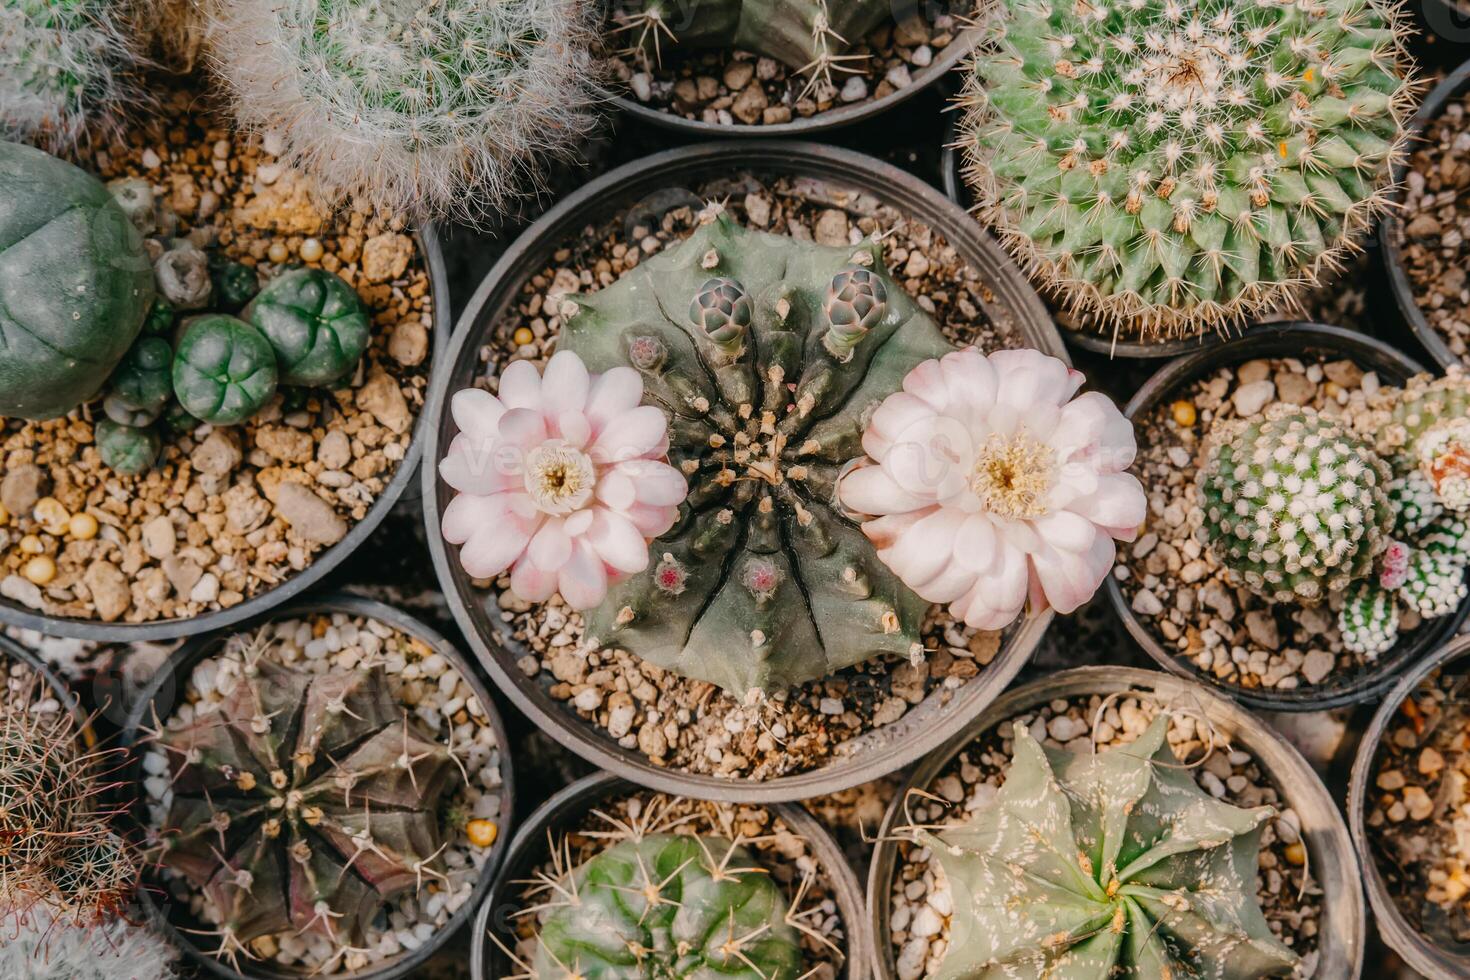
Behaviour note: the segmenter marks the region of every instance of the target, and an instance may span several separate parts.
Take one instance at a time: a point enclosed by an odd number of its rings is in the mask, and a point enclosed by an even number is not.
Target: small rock
[[[1323,365],[1324,372],[1328,379],[1347,389],[1353,389],[1359,387],[1363,379],[1363,371],[1354,362],[1347,360],[1340,360]]]
[[[742,122],[749,125],[758,123],[761,119],[763,110],[768,106],[768,100],[766,94],[759,82],[752,82],[738,93],[729,110]]]
[[[0,596],[22,604],[33,609],[41,609],[44,605],[44,597],[39,587],[28,580],[17,574],[10,574],[0,581]]]
[[[351,460],[351,443],[345,432],[339,429],[333,429],[324,436],[317,449],[317,459],[327,470],[340,470],[346,467]]]
[[[887,82],[896,89],[903,89],[912,84],[912,77],[906,65],[900,63],[888,70],[884,77]]]
[[[1410,818],[1417,821],[1426,819],[1432,814],[1434,807],[1433,800],[1421,786],[1408,786],[1403,793],[1403,801],[1408,810]]]
[[[1335,664],[1335,659],[1332,654],[1322,650],[1313,650],[1307,654],[1300,668],[1301,674],[1309,683],[1318,684],[1330,674]]]
[[[362,276],[369,282],[383,282],[399,278],[404,274],[413,253],[413,241],[404,235],[396,233],[384,233],[371,238],[364,242],[361,259]]]
[[[161,563],[162,569],[177,595],[187,598],[204,573],[202,567],[194,560],[175,555],[165,558]]]
[[[768,227],[771,212],[769,200],[755,193],[750,193],[745,196],[744,204],[747,217],[751,224],[760,227]]]
[[[1237,413],[1244,418],[1259,413],[1275,395],[1275,384],[1269,380],[1259,380],[1237,387],[1232,397]]]
[[[1142,589],[1134,595],[1131,604],[1133,611],[1141,615],[1150,616],[1157,615],[1163,611],[1163,605],[1160,599],[1147,589]]]
[[[190,460],[193,467],[201,473],[209,476],[220,477],[227,475],[241,463],[243,456],[233,438],[221,429],[215,429],[191,454]]]
[[[835,209],[825,209],[817,218],[814,233],[815,240],[821,245],[840,246],[849,244],[849,231],[850,225],[848,215],[843,211]]]
[[[855,75],[848,78],[840,90],[840,98],[847,103],[854,103],[865,99],[868,95],[868,88],[867,83],[861,76]]]
[[[1316,394],[1317,387],[1302,374],[1283,370],[1276,375],[1276,387],[1278,399],[1285,403],[1301,406],[1309,404]]]
[[[422,323],[415,319],[409,319],[401,322],[395,327],[388,342],[388,353],[397,362],[407,367],[417,366],[423,362],[428,352],[428,332]]]
[[[18,467],[8,473],[0,483],[0,503],[13,515],[28,515],[32,510],[39,499],[49,490],[50,482],[48,474],[37,465],[27,464]]]
[[[212,573],[207,573],[201,577],[190,592],[189,599],[194,602],[207,604],[215,601],[218,597],[220,590],[220,584],[217,576]]]
[[[163,559],[173,554],[176,544],[176,534],[174,526],[167,515],[159,515],[146,523],[142,529],[142,542],[145,553],[156,559]]]
[[[276,510],[297,535],[309,541],[326,546],[331,546],[339,541],[346,535],[348,528],[346,523],[327,502],[310,489],[296,482],[284,482],[278,488],[275,502]]]
[[[749,61],[733,61],[726,65],[723,74],[723,81],[727,89],[732,92],[737,92],[745,88],[751,81],[755,73],[755,65]]]
[[[113,622],[125,613],[131,602],[131,596],[128,579],[115,565],[108,561],[98,560],[89,565],[82,578],[91,595],[93,606],[99,618],[105,622]]]
[[[1279,649],[1280,643],[1279,631],[1275,618],[1269,611],[1255,610],[1245,614],[1245,624],[1249,635],[1253,643],[1262,648],[1274,651]]]
[[[384,427],[397,434],[402,434],[408,430],[412,421],[412,415],[396,380],[383,371],[376,371],[355,395],[355,403],[359,409],[368,412]]]

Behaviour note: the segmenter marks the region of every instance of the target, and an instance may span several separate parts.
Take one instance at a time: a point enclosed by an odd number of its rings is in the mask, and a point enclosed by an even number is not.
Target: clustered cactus
[[[441,0],[431,3],[401,3],[394,0],[222,0],[210,8],[209,38],[214,65],[229,90],[237,119],[246,129],[278,131],[284,143],[283,160],[306,173],[330,199],[346,198],[396,212],[496,214],[534,169],[538,155],[570,153],[590,130],[594,84],[586,43],[593,4],[560,0]]]
[[[1290,975],[1299,958],[1273,935],[1255,896],[1262,824],[1274,814],[1271,808],[1241,809],[1214,799],[1197,787],[1189,771],[1180,767],[1166,741],[1168,715],[1161,715],[1136,742],[1096,754],[1043,749],[1024,725],[1015,725],[1012,763],[996,796],[952,830],[911,830],[915,840],[931,849],[953,897],[949,947],[933,978],[943,980],[987,976],[1062,976],[1100,980],[1113,976],[1262,977]]]
[[[1383,208],[1414,96],[1397,8],[1381,0],[1267,0],[1244,7],[1229,0],[1135,0],[1114,4],[1005,0],[997,4],[968,70],[962,135],[966,176],[980,212],[1029,271],[1079,313],[1096,315],[1110,326],[1151,336],[1197,333],[1297,303],[1300,292],[1339,264]]]
[[[860,454],[865,421],[916,364],[952,349],[933,322],[885,272],[877,243],[832,248],[742,228],[722,214],[677,246],[644,262],[598,293],[567,297],[559,347],[577,353],[594,372],[630,364],[643,378],[644,399],[669,416],[669,461],[687,476],[689,491],[674,527],[650,544],[648,568],[611,587],[601,605],[588,613],[588,636],[681,674],[717,684],[738,695],[786,688],[882,654],[913,655],[921,649],[920,628],[928,606],[885,567],[857,525],[834,506],[833,491],[842,467]]]

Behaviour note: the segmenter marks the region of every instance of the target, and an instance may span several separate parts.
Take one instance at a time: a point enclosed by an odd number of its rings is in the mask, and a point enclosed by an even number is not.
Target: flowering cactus
[[[861,440],[871,464],[852,470],[839,485],[840,500],[848,509],[874,517],[862,525],[883,563],[927,602],[949,603],[952,614],[974,628],[1000,629],[1020,614],[1029,597],[1032,608],[1071,612],[1092,596],[1113,565],[1116,540],[1131,540],[1145,517],[1146,499],[1139,481],[1127,471],[1137,449],[1131,425],[1106,397],[1095,392],[1072,398],[1084,377],[1058,360],[1031,350],[999,351],[986,356],[971,348],[917,365],[873,414]]]
[[[665,461],[668,448],[667,422],[658,407],[640,405],[645,385],[632,367],[615,367],[602,374],[590,374],[578,354],[564,349],[550,358],[543,378],[528,361],[514,361],[501,373],[498,397],[473,387],[454,394],[450,409],[460,430],[440,464],[441,477],[458,493],[444,510],[443,531],[446,540],[461,546],[459,559],[468,574],[491,579],[510,567],[512,592],[529,601],[545,601],[557,590],[572,607],[588,610],[604,600],[609,584],[648,567],[648,541],[670,529],[687,491],[684,477]]]

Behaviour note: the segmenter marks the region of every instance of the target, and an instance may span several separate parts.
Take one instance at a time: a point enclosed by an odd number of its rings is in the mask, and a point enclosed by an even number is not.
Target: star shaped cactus
[[[588,636],[689,677],[709,681],[737,694],[783,689],[882,654],[910,655],[919,649],[921,623],[928,606],[882,564],[856,524],[834,505],[834,486],[844,465],[861,454],[862,429],[871,413],[915,365],[952,349],[933,322],[885,272],[877,243],[838,248],[743,229],[722,214],[681,244],[642,263],[605,290],[564,300],[560,350],[576,352],[593,371],[634,368],[643,379],[644,403],[657,406],[668,417],[669,457],[690,488],[675,525],[650,545],[648,566],[610,589],[604,602],[588,614]]]
[[[1200,790],[1166,744],[1168,717],[1162,714],[1136,742],[1097,754],[1044,750],[1024,725],[1015,724],[1013,762],[995,799],[952,830],[913,832],[939,862],[953,898],[949,948],[932,980],[1012,976],[1106,980],[1114,976],[1195,977],[1241,980],[1288,975],[1299,958],[1272,935],[1255,895],[1261,826],[1274,813],[1270,808],[1240,809],[1217,800]]]
[[[202,890],[218,913],[224,953],[237,951],[260,936],[315,930],[342,944],[361,943],[364,927],[397,895],[443,877],[440,855],[445,845],[438,808],[456,769],[448,749],[410,722],[381,669],[312,673],[277,664],[257,654],[248,655],[241,679],[216,712],[200,714],[183,727],[165,729],[158,738],[168,757],[173,797],[161,843],[162,862]]]

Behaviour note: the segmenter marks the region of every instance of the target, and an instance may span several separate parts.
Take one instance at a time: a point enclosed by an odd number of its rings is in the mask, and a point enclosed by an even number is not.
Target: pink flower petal
[[[1132,473],[1111,473],[1098,477],[1096,490],[1090,495],[1073,500],[1068,506],[1071,512],[1107,529],[1113,537],[1125,537],[1130,541],[1147,516],[1147,496],[1138,479]]]
[[[527,409],[538,413],[543,410],[542,387],[542,380],[535,367],[530,361],[516,360],[506,366],[500,377],[499,394],[500,401],[509,409]]]
[[[997,564],[994,572],[978,580],[973,589],[951,607],[951,613],[974,629],[997,630],[1006,627],[1022,613],[1026,603],[1028,579],[1026,555],[1018,550],[1007,546],[1001,548],[997,555]]]
[[[929,506],[933,503],[932,499],[925,499],[910,493],[898,485],[883,466],[863,466],[849,472],[839,483],[838,492],[841,503],[855,513],[877,515],[908,512]]]
[[[477,531],[484,527],[504,522],[514,521],[523,524],[535,516],[535,508],[528,495],[523,492],[506,492],[486,496],[459,494],[452,498],[446,507],[441,522],[441,529],[445,540],[453,544],[463,544]]]
[[[475,578],[492,578],[500,574],[523,554],[531,537],[531,528],[520,520],[503,520],[493,524],[479,526],[460,549],[459,557],[462,566],[468,574]]]
[[[923,499],[944,500],[967,489],[975,456],[975,449],[969,431],[957,420],[943,416],[930,415],[918,419],[900,433],[881,461],[884,469],[902,489]]]
[[[672,527],[678,518],[679,511],[676,506],[648,506],[637,504],[620,512],[628,518],[645,538],[650,540],[662,536]]]
[[[1133,425],[1110,399],[1098,392],[1086,392],[1067,404],[1062,410],[1053,445],[1059,461],[1084,461],[1100,472],[1120,472],[1132,465],[1136,452],[1136,439]]]
[[[1079,553],[1085,551],[1092,546],[1096,531],[1095,525],[1084,517],[1072,512],[1063,511],[1045,515],[1034,520],[1033,526],[1048,547],[1065,552]]]
[[[613,471],[632,480],[638,503],[656,506],[676,506],[688,496],[688,481],[678,469],[662,461],[641,459],[618,464]]]
[[[893,546],[885,552],[884,562],[902,581],[920,584],[928,582],[937,576],[949,562],[957,533],[964,522],[964,515],[954,510],[937,508],[899,535]]]
[[[1113,541],[1106,533],[1095,533],[1091,546],[1083,553],[1065,552],[1049,547],[1032,555],[1031,563],[1051,606],[1065,615],[1074,611],[1094,595],[1113,565],[1116,553]]]
[[[600,604],[606,596],[608,577],[606,569],[590,543],[583,539],[577,543],[568,562],[560,568],[558,575],[558,586],[563,599],[574,609],[583,610],[592,608]]]
[[[542,413],[524,408],[515,408],[505,413],[500,422],[500,443],[507,449],[514,449],[526,454],[542,444],[549,438]]]
[[[995,370],[988,359],[978,350],[972,347],[946,355],[940,359],[941,372],[949,395],[949,414],[963,423],[977,439],[989,431],[986,421],[994,406],[998,390],[998,382]]]
[[[976,573],[956,562],[951,562],[943,566],[939,574],[928,581],[920,583],[906,583],[915,593],[928,602],[942,604],[953,602],[971,589],[976,581]],[[884,551],[878,556],[887,563]]]
[[[595,462],[603,467],[645,456],[662,456],[667,450],[667,419],[658,407],[643,405],[624,412],[595,439],[590,452]]]
[[[459,492],[484,496],[524,486],[523,475],[513,466],[504,466],[506,459],[497,450],[496,444],[488,440],[474,442],[460,435],[452,443],[449,452],[439,464],[440,477],[450,486]]]
[[[643,381],[633,368],[619,366],[593,378],[584,411],[593,427],[594,437],[602,432],[610,422],[639,405],[643,394]]]
[[[549,428],[550,434],[561,439],[573,447],[579,449],[585,449],[592,436],[591,424],[581,410],[569,410],[556,413],[551,421]]]
[[[623,463],[604,473],[598,480],[595,490],[596,499],[615,511],[626,511],[633,507],[637,500],[637,486],[635,480],[622,469]]]
[[[591,527],[585,538],[591,543],[604,563],[623,573],[636,573],[647,567],[649,556],[647,542],[641,533],[627,518],[599,508],[596,512]]]
[[[558,570],[570,559],[573,549],[573,540],[566,532],[561,519],[551,518],[543,523],[541,527],[531,539],[526,550],[527,557],[540,569],[550,571]]]
[[[905,391],[899,391],[887,397],[875,411],[862,439],[863,449],[875,460],[882,460],[898,435],[915,422],[934,415],[934,409],[922,399]]]
[[[556,592],[559,577],[555,571],[545,571],[536,567],[528,558],[523,556],[514,565],[511,576],[510,590],[521,599],[528,602],[545,602]]]
[[[466,388],[455,393],[450,400],[451,414],[460,431],[481,439],[488,439],[496,436],[500,419],[507,409],[500,400],[488,392],[477,388]]]
[[[542,385],[547,410],[580,412],[586,404],[591,382],[588,370],[579,356],[570,350],[560,350],[549,359],[543,372]]]
[[[974,514],[965,519],[952,539],[950,545],[954,560],[976,574],[986,573],[996,565],[998,553],[1003,546],[989,514]]]
[[[1032,349],[999,350],[989,355],[990,363],[997,375],[999,386],[997,401],[1008,405],[1024,415],[1041,405],[1061,406],[1074,395],[1085,379],[1083,374],[1072,369],[1059,359]]]

